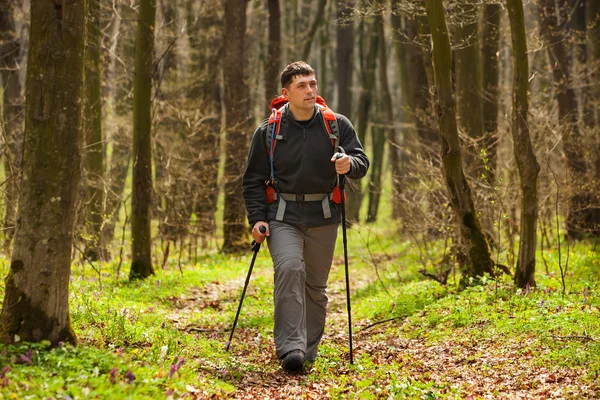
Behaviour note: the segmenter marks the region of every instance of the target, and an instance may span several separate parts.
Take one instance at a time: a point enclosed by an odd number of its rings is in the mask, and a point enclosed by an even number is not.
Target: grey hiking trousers
[[[276,221],[269,221],[270,235],[268,239],[268,246],[274,265],[274,340],[278,358],[282,358],[287,352],[298,349],[304,351],[306,360],[313,361],[317,358],[317,349],[324,331],[328,299],[326,293],[327,282],[332,263],[337,235],[338,224],[315,227],[298,226]]]

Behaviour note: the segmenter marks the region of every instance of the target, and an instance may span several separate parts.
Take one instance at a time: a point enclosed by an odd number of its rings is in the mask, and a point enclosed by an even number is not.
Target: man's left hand
[[[331,162],[334,162],[337,174],[342,175],[346,174],[350,171],[350,167],[351,165],[349,156],[343,153],[335,153],[331,159]]]

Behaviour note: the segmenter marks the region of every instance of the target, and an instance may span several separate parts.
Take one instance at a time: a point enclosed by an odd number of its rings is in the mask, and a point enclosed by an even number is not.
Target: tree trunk
[[[394,125],[394,119],[392,105],[392,98],[389,90],[389,86],[387,74],[387,55],[384,30],[384,24],[383,17],[378,16],[376,25],[381,44],[379,51],[379,63],[378,67],[379,79],[380,109],[377,114],[380,116],[378,126],[372,128],[373,159],[369,184],[369,202],[368,207],[367,222],[375,222],[378,216],[378,212],[382,189],[382,174],[384,162],[384,153],[386,141],[393,143],[388,146],[392,172],[392,180],[394,181],[400,178],[400,167],[398,159],[398,149],[392,144],[396,144]]]
[[[587,62],[591,67],[590,82],[600,82],[600,1],[586,1],[586,24],[587,30],[586,34],[587,44]],[[596,128],[600,122],[600,113],[598,105],[600,105],[600,85],[596,84],[592,89],[590,95],[590,102],[594,105]],[[597,146],[597,152],[596,177],[600,178],[600,146]],[[595,136],[600,138],[600,135]]]
[[[331,48],[329,28],[332,2],[329,2],[324,12],[324,21],[321,25],[318,35],[319,47],[318,65],[319,77],[318,86],[320,95],[333,104],[333,96],[330,94],[331,90],[331,86],[329,83],[329,77],[334,75],[333,68],[328,68],[328,60]]]
[[[64,2],[59,14],[53,1],[33,0],[31,6],[31,30],[27,71],[25,132],[21,194],[10,270],[6,280],[6,288],[0,320],[0,340],[5,343],[14,341],[16,335],[23,341],[37,342],[48,339],[53,345],[61,341],[76,343],[69,315],[69,287],[71,255],[76,203],[81,173],[82,117],[86,6],[85,0]]]
[[[400,210],[398,204],[402,188],[403,175],[403,167],[401,164],[401,158],[399,148],[399,139],[394,126],[395,121],[392,96],[390,90],[389,82],[387,74],[387,65],[386,48],[383,48],[380,54],[381,58],[379,72],[380,70],[380,79],[384,112],[384,116],[387,126],[386,126],[389,160],[391,167],[392,191],[392,215],[394,219],[400,218]],[[393,21],[398,17],[392,14],[392,26],[395,31],[395,29]],[[400,73],[404,72],[406,68],[399,67]],[[402,116],[406,115],[405,110],[401,110]],[[406,99],[402,95],[403,105]],[[398,56],[399,61],[404,57]],[[383,21],[381,21],[382,28],[383,30]],[[394,39],[394,44],[396,48],[396,42]]]
[[[86,195],[87,193],[85,219],[86,243],[86,256],[93,261],[100,259],[105,254],[101,233],[104,211],[104,146],[102,130],[101,52],[99,16],[100,11],[99,0],[88,0],[87,43],[85,57],[85,86],[84,90],[85,96],[84,130],[85,148]]]
[[[151,103],[153,68],[154,30],[156,12],[156,5],[155,0],[141,0],[139,11],[139,17],[135,42],[133,120],[133,143],[132,147],[133,163],[131,232],[132,242],[132,262],[129,276],[130,280],[146,278],[154,273],[151,256],[151,212],[153,183],[152,178],[151,115]]]
[[[226,126],[226,148],[224,178],[225,199],[224,204],[223,234],[224,238],[223,251],[228,253],[235,252],[241,252],[247,248],[246,237],[245,209],[241,189],[241,180],[245,164],[251,132],[250,121],[250,113],[249,90],[245,81],[244,68],[244,47],[246,24],[246,12],[247,0],[238,1],[232,0],[225,0],[225,36],[224,71]]]
[[[514,282],[518,287],[535,286],[535,259],[538,209],[537,190],[537,177],[540,169],[531,144],[528,121],[528,85],[529,73],[525,23],[522,0],[507,0],[507,7],[510,21],[513,53],[513,94],[512,99],[513,105],[511,130],[513,139],[513,149],[519,172],[521,184],[521,207],[519,253],[514,278]]]
[[[280,71],[281,35],[281,15],[280,11],[279,0],[268,0],[268,11],[269,15],[268,22],[268,49],[265,64],[265,107],[270,113],[270,103],[272,99],[278,95],[279,80],[278,79]]]
[[[572,32],[572,48],[575,54],[574,58],[575,62],[574,74],[579,77],[577,85],[580,89],[581,108],[583,116],[583,120],[586,130],[592,128],[594,124],[594,111],[593,106],[590,102],[590,94],[591,86],[588,78],[589,72],[587,63],[586,24],[586,0],[569,0],[569,7],[571,10],[571,17],[570,24]]]
[[[592,139],[594,174],[590,187],[595,188],[600,187],[600,89],[600,85],[596,84],[600,81],[600,1],[586,1],[586,22],[587,56],[586,60],[589,73],[589,83],[597,83],[589,88],[587,100],[588,107],[584,108],[584,111],[590,110],[590,115],[588,118],[592,125],[589,129],[589,134]],[[593,232],[596,236],[600,236],[600,194],[597,189],[594,193],[596,206],[591,210],[590,221]]]
[[[499,97],[499,62],[500,40],[500,19],[502,8],[500,4],[489,4],[484,6],[483,17],[483,25],[481,31],[481,54],[482,76],[483,100],[483,114],[484,136],[482,146],[486,151],[486,175],[491,186],[495,187],[495,173],[497,161],[497,141]]]
[[[433,49],[433,59],[435,82],[435,91],[434,95],[437,119],[441,138],[441,155],[444,178],[448,189],[451,205],[457,217],[460,232],[469,262],[467,276],[480,276],[486,273],[493,274],[493,264],[488,243],[484,235],[474,206],[470,188],[463,171],[462,166],[461,148],[456,121],[456,108],[452,88],[451,71],[452,57],[448,31],[445,18],[443,4],[437,0],[425,0],[426,10],[431,30]]]
[[[352,13],[353,1],[346,2],[337,2],[337,29],[336,33],[337,39],[336,55],[337,73],[337,106],[335,111],[351,119],[352,113],[352,95],[354,47],[354,27],[351,22],[346,21]]]
[[[589,193],[591,193],[587,176],[587,166],[581,142],[579,127],[577,123],[578,107],[576,96],[571,84],[570,65],[570,58],[563,44],[563,36],[559,28],[554,0],[537,0],[542,36],[547,45],[553,77],[558,106],[558,116],[561,130],[564,134],[563,148],[566,156],[567,167],[570,175],[568,184],[569,202],[566,225],[568,238],[580,238],[587,227],[586,210],[589,206]]]
[[[19,81],[19,73],[21,62],[21,48],[14,18],[14,5],[12,1],[6,0],[0,0],[0,110],[0,128],[1,138],[5,145],[4,149],[4,167],[6,183],[4,190],[4,196],[6,211],[4,218],[4,246],[8,254],[14,233],[16,222],[16,215],[19,192],[20,175],[23,140],[23,105],[24,99],[21,85]]]
[[[480,56],[478,41],[478,5],[463,5],[461,23],[455,27],[455,33],[454,37],[457,48],[454,52],[456,73],[457,115],[460,128],[468,138],[466,144],[465,160],[467,167],[467,175],[479,180],[486,173],[480,155],[483,148],[482,140],[484,135],[483,120],[483,111],[481,94],[482,84],[482,76]]]
[[[373,94],[376,81],[376,69],[378,49],[380,40],[377,30],[376,17],[371,17],[364,25],[364,33],[361,37],[361,43],[360,47],[361,55],[361,65],[360,78],[361,83],[357,117],[358,121],[357,128],[357,134],[361,143],[366,147],[366,140],[367,132],[371,118]],[[360,218],[359,213],[363,198],[362,185],[360,180],[349,180],[348,181],[353,190],[348,192],[348,200],[346,204],[346,217],[349,223],[359,222]],[[366,44],[362,41],[362,37],[366,38],[367,42]]]
[[[307,33],[304,39],[304,46],[301,59],[307,61],[309,57],[312,44],[318,28],[324,18],[325,8],[327,4],[327,0],[318,0],[317,11],[314,13],[315,17],[308,32]]]
[[[205,239],[213,235],[216,228],[215,216],[219,191],[218,179],[219,158],[221,142],[221,124],[222,120],[220,67],[223,55],[223,19],[219,16],[223,10],[223,1],[212,1],[205,3],[199,27],[202,31],[195,33],[195,39],[191,41],[193,50],[202,56],[197,57],[193,64],[194,73],[200,76],[196,93],[190,94],[190,98],[199,100],[198,126],[191,138],[193,153],[193,162],[192,171],[198,177],[199,181],[195,196],[196,203],[195,210],[197,217],[196,224],[197,232]]]
[[[111,36],[115,42],[111,43],[111,47],[116,50],[116,54],[111,54],[111,58],[105,73],[109,82],[108,91],[108,113],[111,117],[106,119],[109,123],[111,154],[107,170],[107,180],[108,190],[106,194],[105,219],[102,229],[102,241],[107,247],[113,241],[115,225],[119,218],[119,212],[121,207],[123,194],[131,157],[131,147],[132,143],[131,124],[132,101],[129,95],[132,88],[132,76],[129,72],[133,62],[135,25],[122,22],[121,17],[126,21],[135,21],[134,10],[122,3],[119,8],[119,15],[113,23]],[[124,65],[122,72],[117,67],[117,57],[121,60]],[[110,258],[108,251],[104,258]]]

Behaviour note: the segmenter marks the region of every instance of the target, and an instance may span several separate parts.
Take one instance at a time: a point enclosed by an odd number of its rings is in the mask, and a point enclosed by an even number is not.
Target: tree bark
[[[4,144],[4,170],[7,181],[4,190],[4,197],[6,212],[4,218],[4,246],[8,254],[14,234],[16,222],[16,215],[19,193],[19,188],[23,141],[23,116],[24,104],[23,89],[19,81],[19,73],[21,62],[21,47],[14,18],[14,2],[7,0],[0,0],[0,103],[0,127],[1,139]]]
[[[270,111],[270,103],[272,99],[278,95],[280,66],[281,62],[280,58],[281,50],[281,16],[279,0],[268,0],[268,11],[269,15],[268,22],[268,49],[265,64],[265,106],[268,114]]]
[[[469,262],[467,276],[480,276],[486,273],[493,274],[493,264],[488,243],[483,233],[477,213],[474,206],[470,188],[463,171],[462,166],[461,148],[456,121],[456,107],[452,89],[451,70],[452,56],[448,31],[445,18],[443,4],[437,0],[425,0],[426,10],[431,31],[433,47],[433,60],[435,83],[435,90],[434,94],[436,113],[441,139],[441,155],[444,177],[448,189],[451,205],[457,217],[460,232]]]
[[[244,47],[246,24],[246,14],[247,0],[238,1],[232,0],[225,0],[225,36],[224,71],[226,126],[226,148],[224,178],[224,186],[225,194],[223,228],[224,242],[222,250],[227,253],[244,251],[247,247],[246,238],[247,231],[245,220],[245,211],[241,189],[241,180],[245,164],[251,130],[250,121],[250,113],[249,90],[245,81],[244,68]]]
[[[69,287],[71,255],[76,203],[81,175],[83,80],[85,37],[86,4],[84,0],[64,2],[59,13],[53,1],[33,0],[31,4],[31,29],[27,73],[25,132],[21,196],[10,269],[6,282],[6,288],[0,320],[0,340],[5,343],[14,341],[16,335],[23,341],[37,342],[48,339],[53,345],[63,341],[75,343],[76,337],[71,326],[69,311]]]
[[[482,145],[486,152],[486,175],[491,186],[494,187],[496,178],[497,150],[497,141],[499,97],[500,92],[499,87],[499,62],[500,40],[500,20],[502,9],[501,4],[489,4],[484,6],[481,34],[481,63],[482,67],[483,111],[484,138]]]
[[[522,0],[507,0],[507,7],[510,21],[513,53],[513,89],[512,100],[513,104],[511,129],[513,140],[513,149],[519,172],[521,184],[521,209],[519,251],[517,265],[514,277],[515,284],[520,288],[524,288],[528,285],[532,287],[536,285],[535,278],[535,262],[538,209],[537,190],[537,179],[540,169],[530,139],[528,119],[528,86],[529,72],[525,23]]]
[[[567,167],[570,175],[569,180],[569,203],[566,223],[568,238],[580,238],[587,227],[588,229],[586,210],[589,206],[589,193],[591,193],[587,176],[588,169],[581,142],[580,132],[577,121],[578,115],[578,106],[576,96],[571,83],[570,69],[571,65],[570,58],[563,44],[563,36],[559,28],[554,0],[537,0],[539,18],[542,35],[547,47],[553,76],[556,97],[558,104],[558,116],[561,129],[564,134],[563,148],[566,156]]]
[[[139,16],[135,42],[133,120],[133,143],[132,147],[133,163],[131,232],[132,242],[132,262],[129,276],[130,280],[143,279],[154,274],[151,256],[151,212],[153,183],[152,178],[151,115],[151,103],[153,68],[154,30],[156,12],[156,0],[141,0],[139,11]]]
[[[84,90],[85,94],[84,133],[85,142],[86,202],[85,222],[86,240],[86,256],[93,261],[105,257],[103,238],[100,233],[102,228],[104,211],[104,145],[102,129],[101,51],[99,14],[100,14],[99,0],[88,0],[87,43],[85,57],[85,86]]]

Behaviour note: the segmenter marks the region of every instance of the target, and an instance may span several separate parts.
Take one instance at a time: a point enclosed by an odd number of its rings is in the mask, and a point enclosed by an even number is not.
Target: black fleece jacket
[[[309,122],[300,123],[294,119],[287,105],[284,109],[279,134],[284,138],[277,141],[274,153],[274,174],[279,193],[303,194],[330,193],[337,183],[335,167],[331,159],[335,151],[327,133],[319,107],[315,105],[315,112]],[[243,195],[250,225],[253,226],[256,222],[276,220],[278,201],[268,205],[266,200],[265,183],[270,177],[270,164],[267,149],[267,138],[268,120],[264,120],[256,130],[253,136],[243,179]],[[291,224],[309,226],[321,226],[341,222],[341,206],[330,202],[332,218],[324,218],[321,202],[292,202],[288,201],[283,221]],[[345,116],[335,113],[339,129],[339,144],[350,157],[351,167],[346,176],[352,179],[362,178],[366,175],[369,165],[369,161],[351,123]]]

